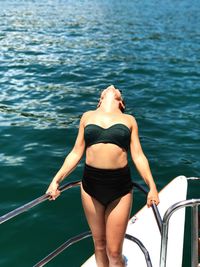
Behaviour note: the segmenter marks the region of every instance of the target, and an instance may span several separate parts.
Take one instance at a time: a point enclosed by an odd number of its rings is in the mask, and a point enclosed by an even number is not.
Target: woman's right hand
[[[49,200],[55,200],[61,193],[59,189],[58,190],[59,184],[60,183],[52,181],[49,186],[46,192],[46,194],[49,194]]]

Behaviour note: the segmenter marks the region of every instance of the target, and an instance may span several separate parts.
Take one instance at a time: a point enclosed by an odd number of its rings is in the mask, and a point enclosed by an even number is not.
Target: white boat
[[[123,254],[126,260],[126,266],[131,267],[135,266],[140,267],[182,267],[184,233],[185,231],[185,207],[192,207],[192,230],[191,267],[198,267],[198,207],[200,204],[200,198],[187,200],[188,180],[200,180],[200,178],[187,178],[184,176],[179,176],[174,179],[167,185],[163,188],[159,194],[160,200],[158,207],[148,208],[145,206],[132,217],[129,221],[123,247]],[[88,231],[72,238],[60,246],[43,259],[34,265],[34,267],[40,267],[45,265],[54,258],[71,245],[91,236],[91,232]],[[4,223],[14,217],[43,202],[49,198],[46,194],[6,214],[0,217],[0,224]],[[95,258],[93,254],[81,267],[96,267]],[[61,191],[80,185],[80,180],[63,185],[60,189]],[[136,186],[145,191],[145,189],[136,184]]]

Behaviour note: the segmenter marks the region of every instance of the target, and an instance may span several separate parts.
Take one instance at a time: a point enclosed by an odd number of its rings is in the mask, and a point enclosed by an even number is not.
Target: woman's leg
[[[116,200],[109,204],[106,210],[105,219],[106,217],[106,235],[107,253],[109,260],[109,267],[125,267],[124,262],[122,258],[122,247],[126,230],[130,214],[132,203],[132,192],[131,192],[126,195],[117,200]]]
[[[89,195],[84,190],[81,185],[81,192],[82,202],[86,217],[91,230],[94,242],[95,251],[95,255],[97,264],[98,267],[107,267],[109,266],[108,259],[106,251],[106,245],[105,224],[105,207],[96,200]]]

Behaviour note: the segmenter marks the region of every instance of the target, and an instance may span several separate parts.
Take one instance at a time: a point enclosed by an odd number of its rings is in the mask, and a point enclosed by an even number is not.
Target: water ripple
[[[25,158],[26,157],[19,157],[8,155],[6,155],[2,153],[0,153],[0,162],[3,162],[3,165],[6,166],[14,166],[23,165]]]
[[[186,0],[178,1],[170,0],[164,1],[116,0],[78,1],[69,0],[49,1],[29,0],[25,1],[13,0],[0,0],[0,125],[1,141],[0,162],[4,189],[13,193],[9,195],[2,193],[1,208],[8,208],[12,202],[20,204],[23,198],[27,199],[47,185],[49,178],[54,175],[66,152],[70,150],[74,143],[81,114],[87,110],[96,108],[100,91],[111,83],[122,89],[126,102],[127,112],[134,115],[138,121],[142,145],[150,161],[152,171],[158,179],[158,185],[162,186],[175,175],[198,176],[200,167],[199,163],[200,109],[200,26],[200,1],[196,0],[190,2]],[[30,257],[21,266],[31,266]],[[18,254],[10,264],[7,260],[7,266],[14,266]],[[73,178],[81,176],[79,168]],[[79,261],[76,265],[81,266]]]

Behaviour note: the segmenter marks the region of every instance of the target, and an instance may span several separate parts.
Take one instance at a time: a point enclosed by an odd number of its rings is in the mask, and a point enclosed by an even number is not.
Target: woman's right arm
[[[60,191],[58,190],[59,184],[62,180],[66,177],[74,170],[81,159],[83,155],[85,150],[84,131],[84,122],[86,115],[83,115],[80,121],[80,124],[78,133],[76,141],[74,146],[70,153],[67,156],[63,164],[52,180],[46,192],[48,195],[48,192],[50,196],[49,198],[50,200],[54,200],[60,195]]]

